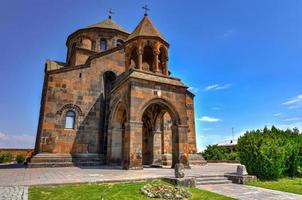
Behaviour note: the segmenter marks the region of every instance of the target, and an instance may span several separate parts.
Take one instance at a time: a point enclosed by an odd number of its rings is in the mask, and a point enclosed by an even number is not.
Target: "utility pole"
[[[232,126],[232,138],[231,143],[235,142],[234,141],[234,128]]]

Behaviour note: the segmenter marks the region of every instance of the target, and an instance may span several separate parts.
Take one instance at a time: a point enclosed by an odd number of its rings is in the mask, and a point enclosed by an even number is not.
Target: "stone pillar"
[[[141,70],[142,70],[142,61],[143,63],[142,58],[143,54],[143,50],[140,46],[138,52],[138,69]]]
[[[101,51],[100,46],[100,39],[98,39],[100,38],[96,39],[95,44],[96,42],[95,47],[96,51]]]
[[[154,131],[153,134],[153,158],[152,165],[155,166],[162,166],[162,132],[160,131]]]
[[[160,73],[159,64],[159,50],[155,50],[153,51],[154,57],[154,72],[156,73]]]
[[[129,54],[126,53],[125,58],[125,66],[126,72],[129,68],[130,62]]]
[[[169,75],[168,64],[168,58],[166,58],[165,61],[164,65],[165,69],[164,71],[164,75],[168,75],[167,76]]]
[[[173,141],[173,155],[172,167],[173,167],[178,163],[182,163],[186,168],[190,168],[189,162],[188,141],[187,135],[188,127],[187,125],[181,125],[175,126],[176,125],[172,126],[173,134],[172,133]]]
[[[122,146],[122,142],[123,138],[122,137],[122,133],[123,129],[114,127],[108,130],[108,135],[107,142],[108,140],[107,153],[107,161],[109,164],[112,163],[121,164],[123,158],[122,157],[122,151],[123,147]]]
[[[110,163],[111,157],[111,145],[112,147],[111,142],[112,132],[112,128],[108,128],[107,133],[107,150],[106,163]]]
[[[130,121],[125,124],[126,128],[125,131],[124,144],[123,153],[124,157],[123,168],[126,169],[143,169],[142,160],[142,127],[143,123],[141,122]]]

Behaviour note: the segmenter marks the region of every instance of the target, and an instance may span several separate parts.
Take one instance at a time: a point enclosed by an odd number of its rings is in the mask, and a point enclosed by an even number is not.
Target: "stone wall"
[[[194,96],[191,92],[187,91],[186,98],[186,102],[188,121],[188,134],[189,152],[190,154],[194,154],[197,153],[196,142],[195,122],[194,109]]]
[[[66,67],[63,69],[46,72],[45,97],[42,105],[45,114],[42,116],[40,133],[37,134],[40,136],[39,142],[39,152],[58,153],[99,153],[100,147],[100,139],[102,135],[100,125],[100,120],[102,112],[101,103],[103,99],[104,88],[103,87],[103,73],[107,71],[112,71],[118,75],[124,71],[124,58],[123,49],[95,59],[89,65],[80,68]],[[65,129],[65,115],[68,110],[73,110],[76,114],[76,121],[74,129]]]

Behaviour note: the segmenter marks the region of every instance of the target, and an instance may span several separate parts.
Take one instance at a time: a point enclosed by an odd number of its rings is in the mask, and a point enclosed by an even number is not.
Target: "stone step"
[[[208,181],[223,180],[228,180],[228,178],[226,177],[205,177],[201,178],[196,178],[196,182]]]
[[[37,163],[54,162],[87,162],[91,161],[92,162],[104,162],[104,158],[32,158],[31,161],[31,163]]]
[[[210,181],[211,180],[207,181],[201,181],[197,182],[196,180],[196,184],[197,186],[200,185],[204,185],[219,184],[230,184],[233,182],[230,180],[214,180]]]
[[[202,178],[200,179],[207,178],[227,178],[223,175],[225,174],[214,174],[210,175],[206,175],[196,176],[192,176],[195,177],[197,179]]]
[[[61,167],[80,166],[94,166],[101,165],[105,163],[105,158],[103,155],[99,154],[38,154],[34,156],[33,156],[28,164],[28,167],[32,168],[43,167]]]
[[[56,162],[34,163],[30,162],[29,164],[28,162],[28,167],[31,168],[49,167],[64,167],[81,166],[100,166],[105,164],[102,162]]]
[[[104,158],[104,155],[100,154],[38,154],[34,155],[34,158]]]

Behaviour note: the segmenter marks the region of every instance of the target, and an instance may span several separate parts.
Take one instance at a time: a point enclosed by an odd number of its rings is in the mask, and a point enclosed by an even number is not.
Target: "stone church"
[[[127,169],[141,169],[145,166],[152,167],[173,166],[177,163],[183,163],[187,168],[192,164],[202,164],[206,162],[197,154],[194,118],[194,96],[180,79],[171,76],[168,63],[169,57],[168,51],[169,45],[165,38],[157,29],[146,14],[132,33],[129,32],[112,20],[111,16],[103,21],[77,30],[68,36],[66,43],[67,49],[66,63],[47,60],[45,66],[45,73],[40,112],[34,155],[29,163],[29,167],[49,167],[91,165],[115,165]]]

